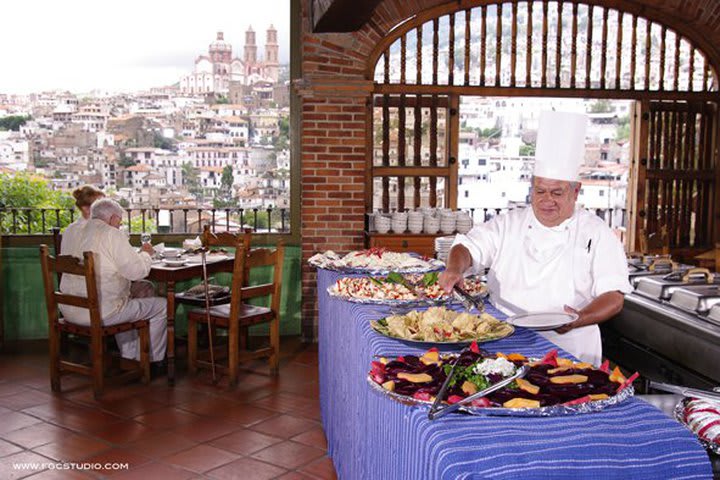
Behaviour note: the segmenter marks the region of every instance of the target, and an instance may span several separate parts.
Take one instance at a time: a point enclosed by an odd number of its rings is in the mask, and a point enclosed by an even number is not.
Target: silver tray
[[[471,339],[449,342],[442,342],[422,340],[410,339],[389,335],[377,329],[374,323],[376,321],[371,321],[371,327],[374,332],[385,337],[418,346],[426,345],[431,347],[434,346],[466,346],[474,341],[478,343],[486,343],[506,338],[514,334],[515,330],[514,326],[509,325],[512,329],[507,335],[490,338],[478,339]]]
[[[698,439],[701,444],[708,450],[720,456],[720,445],[708,441],[700,437],[694,432],[690,428],[687,424],[685,420],[684,411],[687,403],[692,399],[686,397],[681,400],[677,404],[674,409],[674,413],[675,419],[679,422],[695,435]]]
[[[619,393],[607,399],[588,402],[576,405],[558,405],[536,408],[518,408],[488,407],[484,408],[476,407],[461,407],[457,410],[471,415],[486,416],[509,416],[532,417],[545,417],[583,414],[597,412],[621,403],[634,395],[634,388],[630,385]],[[408,396],[388,391],[373,381],[370,375],[365,378],[374,392],[404,405],[428,408],[432,405],[431,401],[418,400]]]
[[[445,268],[445,263],[440,260],[434,259],[428,259],[429,266],[425,267],[410,267],[401,269],[399,268],[392,269],[386,268],[350,267],[348,266],[338,266],[330,264],[321,264],[312,260],[307,263],[316,268],[342,273],[355,274],[362,274],[381,275],[393,272],[404,274],[426,273],[435,271],[439,271]]]
[[[702,314],[708,312],[712,306],[720,302],[720,285],[714,284],[709,285],[691,285],[685,286],[674,291],[670,299],[670,304],[680,309],[693,313],[698,313]]]
[[[376,305],[385,305],[393,307],[401,307],[405,308],[412,307],[419,307],[439,305],[457,305],[462,303],[456,297],[449,295],[437,298],[396,299],[359,298],[347,295],[340,295],[334,289],[335,284],[327,288],[327,292],[331,297],[348,301],[354,303]],[[490,293],[486,289],[484,292],[473,297],[479,300],[486,298]]]

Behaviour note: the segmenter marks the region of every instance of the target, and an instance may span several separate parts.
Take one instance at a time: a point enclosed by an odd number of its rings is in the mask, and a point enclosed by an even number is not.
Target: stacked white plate
[[[449,251],[454,241],[455,237],[453,236],[445,236],[443,237],[437,237],[435,240],[435,244],[436,258],[441,261],[446,262]]]
[[[463,211],[458,211],[456,215],[456,229],[458,233],[464,234],[468,232],[472,229],[473,225],[473,221],[470,216],[469,212]]]

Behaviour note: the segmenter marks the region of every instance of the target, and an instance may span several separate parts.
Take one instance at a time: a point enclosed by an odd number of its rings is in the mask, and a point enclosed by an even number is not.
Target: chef
[[[531,208],[516,209],[473,228],[467,235],[457,235],[448,257],[447,268],[440,276],[440,285],[448,291],[462,282],[463,276],[480,273],[489,267],[488,282],[491,303],[508,315],[538,312],[564,312],[578,314],[577,319],[553,331],[539,333],[579,359],[596,365],[600,364],[602,355],[599,325],[621,311],[624,299],[623,294],[630,291],[626,259],[622,244],[599,217],[575,205],[581,186],[577,172],[584,157],[586,118],[583,114],[561,112],[542,112],[536,146],[536,158],[531,186]]]

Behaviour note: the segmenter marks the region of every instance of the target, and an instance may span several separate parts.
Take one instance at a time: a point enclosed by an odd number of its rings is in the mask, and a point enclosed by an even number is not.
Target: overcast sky
[[[75,92],[85,92],[95,89],[117,91],[131,91],[172,84],[191,71],[196,57],[207,53],[208,45],[215,40],[217,31],[224,31],[225,39],[233,45],[233,55],[242,58],[245,32],[250,24],[255,31],[259,57],[264,55],[265,31],[271,23],[277,28],[281,63],[288,63],[290,0],[203,0],[196,2],[164,0],[125,0],[118,2],[79,0],[23,0],[2,2],[0,25],[0,93],[27,93],[53,89],[66,89]]]

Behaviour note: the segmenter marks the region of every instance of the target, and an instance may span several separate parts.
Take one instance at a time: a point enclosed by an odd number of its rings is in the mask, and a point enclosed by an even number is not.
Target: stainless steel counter
[[[625,298],[625,304],[621,313],[601,326],[604,355],[630,371],[638,370],[644,378],[702,388],[711,388],[720,384],[720,326],[714,324],[665,304],[634,294],[628,294]]]

